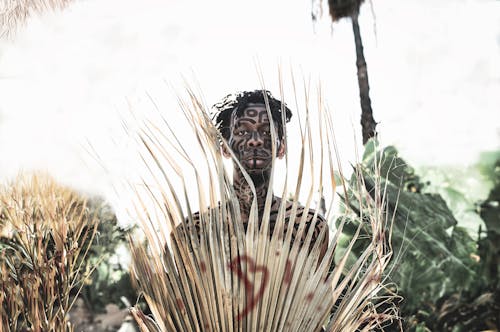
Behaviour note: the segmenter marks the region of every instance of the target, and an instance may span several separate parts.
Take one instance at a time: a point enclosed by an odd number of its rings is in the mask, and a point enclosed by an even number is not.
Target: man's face
[[[266,108],[263,104],[249,104],[245,109],[232,116],[231,123],[231,134],[228,143],[233,152],[248,173],[257,173],[271,168],[272,158],[272,142],[270,128],[270,123]],[[275,132],[277,157],[280,158],[284,155],[284,144],[278,144],[278,135],[276,130]]]

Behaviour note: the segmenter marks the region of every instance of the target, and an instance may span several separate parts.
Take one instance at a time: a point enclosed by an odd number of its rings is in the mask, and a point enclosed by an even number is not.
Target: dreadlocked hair
[[[285,112],[285,122],[288,123],[292,115],[291,110],[287,107],[285,103],[273,97],[269,90],[255,90],[253,91],[245,91],[239,92],[225,96],[220,102],[213,105],[214,112],[213,119],[217,128],[224,139],[228,140],[230,137],[230,133],[231,115],[235,112],[237,113],[244,110],[248,104],[258,103],[265,104],[265,96],[267,96],[270,112],[274,123],[278,131],[278,136],[280,140],[283,138],[284,133],[282,119],[282,107]]]

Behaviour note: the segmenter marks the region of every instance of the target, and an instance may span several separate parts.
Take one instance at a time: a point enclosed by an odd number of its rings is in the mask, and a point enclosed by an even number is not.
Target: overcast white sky
[[[182,92],[181,77],[196,78],[209,105],[231,91],[260,88],[254,64],[255,57],[259,58],[268,88],[278,95],[277,65],[281,62],[287,73],[292,66],[298,79],[311,76],[314,87],[319,79],[336,123],[337,136],[346,161],[354,159],[353,130],[360,136],[358,118],[360,113],[352,29],[349,21],[345,20],[331,26],[326,16],[313,30],[309,0],[200,1],[174,0],[77,0],[62,11],[31,17],[12,39],[0,41],[0,175],[2,179],[12,177],[21,169],[43,169],[82,189],[105,193],[109,190],[106,172],[98,165],[91,162],[82,147],[88,141],[98,150],[107,169],[120,178],[120,172],[127,173],[134,164],[131,148],[119,133],[122,125],[116,120],[128,113],[127,99],[136,112],[148,107],[146,92],[154,98],[181,134],[186,129],[175,125],[179,110],[168,85]],[[405,157],[416,165],[467,164],[475,161],[480,151],[496,149],[500,147],[500,0],[385,0],[373,2],[373,14],[368,3],[363,6],[360,21],[369,73],[374,114],[383,143],[396,145]],[[286,96],[291,94],[289,76],[285,76]]]

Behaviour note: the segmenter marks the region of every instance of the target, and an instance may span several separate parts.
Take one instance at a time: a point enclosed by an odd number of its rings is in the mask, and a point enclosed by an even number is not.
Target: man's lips
[[[248,157],[243,160],[249,161],[254,160],[265,160],[269,159],[267,157],[257,156],[250,156],[252,157]]]
[[[249,157],[244,159],[245,164],[246,164],[252,168],[260,168],[265,167],[268,161],[268,158],[256,156],[252,157]]]
[[[245,153],[247,154],[243,154],[243,159],[246,160],[260,159],[263,160],[270,159],[270,155],[265,154],[261,153]]]

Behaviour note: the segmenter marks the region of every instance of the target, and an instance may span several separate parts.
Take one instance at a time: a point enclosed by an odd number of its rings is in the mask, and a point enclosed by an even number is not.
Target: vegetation
[[[282,239],[270,238],[255,227],[253,236],[245,235],[237,228],[226,229],[217,222],[222,216],[213,214],[201,242],[191,235],[178,234],[172,238],[171,251],[164,249],[168,234],[160,242],[155,232],[147,234],[148,245],[133,242],[134,277],[155,319],[144,314],[145,305],[133,307],[132,312],[143,331],[169,330],[169,322],[175,317],[174,324],[196,324],[196,319],[211,326],[233,322],[250,330],[273,310],[276,318],[269,322],[271,328],[287,323],[300,327],[312,318],[329,331],[368,329],[400,332],[401,324],[393,319],[395,305],[399,306],[403,329],[407,331],[471,331],[499,329],[500,277],[500,153],[490,154],[479,168],[491,181],[492,188],[485,200],[476,203],[474,213],[485,222],[474,235],[463,227],[450,207],[461,196],[452,190],[446,199],[432,191],[441,184],[423,180],[398,154],[394,147],[379,148],[375,141],[370,141],[351,179],[345,183],[347,190],[343,197],[347,205],[337,221],[338,232],[324,260],[320,263],[313,248],[313,260],[305,259],[305,252]],[[83,298],[92,315],[102,313],[110,302],[124,306],[122,298],[133,304],[138,297],[131,286],[130,274],[112,258],[118,247],[126,241],[129,230],[119,227],[115,215],[101,199],[85,199],[80,195],[56,183],[46,175],[22,176],[2,188],[0,196],[0,303],[2,331],[74,331],[75,327],[68,314],[77,298]],[[246,271],[256,293],[263,280],[257,271],[261,268],[279,281],[265,288],[261,300],[248,316],[238,320],[237,316],[248,302],[248,290],[243,279],[220,279],[224,274]],[[218,310],[222,294],[233,294],[233,311]],[[306,309],[320,303],[331,307],[316,316]],[[234,261],[233,251],[250,253],[247,261]],[[268,257],[266,252],[272,252],[279,247],[284,260]],[[300,291],[294,293],[281,286],[288,281]],[[383,238],[391,240],[394,256],[389,264],[390,250]],[[223,272],[228,260],[240,263]],[[184,222],[186,215],[176,214],[177,221]],[[333,270],[328,272],[328,260],[334,260]],[[389,279],[383,274],[377,274],[380,269],[389,271]],[[333,288],[335,298],[324,299]],[[326,289],[319,281],[328,280]],[[236,242],[228,242],[232,233]],[[181,212],[171,204],[171,211]],[[230,207],[225,213],[235,213]],[[209,138],[201,135],[201,142]],[[148,145],[153,151],[153,140]],[[313,294],[310,302],[307,294]]]
[[[21,176],[12,184],[4,187],[0,194],[0,228],[1,232],[0,243],[0,266],[1,270],[0,293],[1,326],[3,331],[73,331],[68,314],[78,294],[92,270],[86,259],[90,247],[97,230],[97,219],[89,213],[86,201],[74,192],[57,184],[47,176],[38,174],[31,176]]]
[[[95,271],[82,289],[81,296],[85,301],[86,305],[95,313],[103,313],[106,305],[111,303],[116,304],[123,308],[128,304],[133,303],[137,300],[137,294],[132,286],[129,270],[123,265],[116,253],[120,250],[128,252],[128,236],[133,233],[133,228],[126,228],[119,226],[116,216],[110,207],[100,198],[94,198],[89,201],[89,208],[99,221],[97,233],[88,253],[88,264],[95,267]]]
[[[412,331],[475,331],[499,328],[499,309],[498,272],[499,268],[498,227],[500,216],[498,208],[499,165],[500,159],[491,167],[496,170],[494,181],[495,185],[487,200],[479,204],[479,213],[486,225],[486,230],[480,228],[477,240],[460,225],[440,195],[425,192],[425,188],[428,184],[422,182],[411,167],[397,155],[397,151],[392,146],[379,150],[374,140],[367,145],[363,159],[364,169],[363,175],[368,191],[372,190],[373,160],[380,158],[389,210],[395,215],[392,235],[395,257],[391,264],[390,275],[400,294],[404,299],[401,304],[401,314],[404,320],[405,330]],[[347,241],[359,223],[353,221],[345,234]],[[351,207],[361,215],[363,209],[351,201]],[[360,248],[354,248],[355,255],[361,255]],[[399,326],[391,326],[388,330],[399,330]],[[359,181],[354,175],[351,181]]]
[[[132,312],[142,331],[222,331],[226,330],[317,331],[322,327],[327,331],[368,331],[394,318],[394,308],[389,302],[392,296],[384,290],[384,272],[391,256],[391,249],[384,234],[390,225],[385,212],[382,193],[379,189],[372,198],[360,183],[356,184],[359,202],[369,211],[365,216],[372,235],[366,239],[363,253],[350,266],[346,265],[351,249],[357,242],[356,234],[335,266],[330,270],[338,239],[344,223],[340,222],[338,231],[334,237],[324,258],[319,260],[319,243],[311,244],[313,226],[302,246],[298,241],[291,243],[291,226],[283,233],[284,214],[279,214],[275,232],[270,236],[268,227],[270,204],[265,208],[261,222],[257,220],[256,205],[254,201],[247,232],[243,231],[231,186],[223,164],[216,130],[197,98],[191,95],[191,101],[182,103],[185,113],[206,158],[206,167],[195,166],[182,146],[174,145],[179,156],[166,148],[170,143],[157,125],[146,128],[140,138],[147,152],[143,156],[154,174],[163,174],[152,183],[144,183],[142,187],[150,189],[140,198],[140,202],[153,201],[157,212],[161,211],[159,224],[169,224],[172,229],[179,223],[171,238],[167,232],[157,232],[159,225],[152,212],[145,212],[140,222],[146,235],[147,245],[132,241],[133,276],[151,309],[154,318],[143,315],[140,309],[133,308]],[[302,139],[300,169],[297,175],[297,186],[291,202],[297,207],[302,177],[306,176],[315,183],[324,181],[330,185],[335,183],[332,158],[331,120],[327,114],[320,109],[318,126],[311,125],[307,114],[304,127],[299,134]],[[198,197],[202,220],[199,231],[189,226],[193,201],[187,197]],[[303,164],[308,161],[316,160],[326,167],[306,175]],[[183,184],[189,167],[195,173],[197,188],[188,188]],[[314,132],[321,133],[316,146],[321,146],[321,156],[314,157],[312,136]],[[303,185],[308,193],[321,192],[323,187],[316,188]],[[172,184],[179,179],[183,185],[177,191]],[[312,205],[312,193],[305,203],[306,208]],[[144,202],[137,210],[148,211]],[[204,168],[208,170],[208,177],[202,176]],[[153,188],[162,188],[155,196]],[[183,167],[180,161],[186,161],[188,167]],[[190,146],[190,153],[194,153],[195,147]],[[299,234],[305,229],[303,221]],[[288,193],[286,185],[282,193]]]
[[[345,180],[344,209],[336,221],[337,231],[325,258],[320,261],[316,245],[308,252],[310,236],[303,247],[290,243],[290,234],[267,235],[266,218],[260,228],[254,211],[249,231],[245,234],[234,221],[227,228],[226,220],[238,220],[238,214],[225,170],[220,159],[215,131],[197,99],[192,96],[186,114],[197,135],[200,148],[207,157],[208,187],[197,172],[197,191],[204,221],[200,239],[192,232],[158,235],[151,215],[145,215],[141,222],[146,234],[146,243],[132,241],[133,280],[151,309],[152,317],[145,315],[145,306],[134,306],[131,310],[142,331],[239,329],[246,330],[314,330],[322,327],[329,331],[381,330],[400,331],[401,323],[395,320],[395,305],[399,305],[404,331],[479,331],[500,329],[500,159],[498,152],[482,169],[491,179],[493,187],[485,200],[477,203],[474,212],[483,224],[475,235],[462,225],[453,197],[437,193],[440,183],[427,183],[401,158],[394,147],[381,148],[371,139],[377,135],[371,104],[367,68],[358,20],[362,0],[329,0],[327,4],[332,23],[346,17],[352,21],[360,98],[363,143],[367,143],[361,166],[355,164],[353,177]],[[46,175],[20,176],[0,190],[0,331],[74,331],[70,311],[80,298],[93,313],[103,312],[109,303],[126,306],[137,299],[129,272],[115,259],[116,250],[125,244],[130,231],[119,226],[115,215],[101,199],[88,199],[56,183]],[[185,185],[180,192],[173,189],[171,179],[184,179],[183,168],[176,163],[182,159],[193,166],[189,157],[177,146],[180,157],[173,158],[166,153],[157,128],[148,128],[141,136],[151,168],[156,167],[166,176],[157,183],[163,189],[160,199],[153,197],[165,223],[186,225],[191,213]],[[64,8],[70,0],[3,1],[0,7],[0,38],[10,36],[29,16],[47,9]],[[310,122],[302,130],[301,170],[297,178],[302,179],[305,160],[313,160]],[[332,156],[331,124],[325,113],[325,127],[319,128],[324,156]],[[324,213],[331,214],[331,205],[324,201],[320,188],[305,188],[311,192],[319,191]],[[325,172],[332,175],[329,185],[340,184],[334,177],[331,159]],[[290,198],[297,205],[300,189],[298,185]],[[311,206],[314,198],[310,194],[304,205]]]
[[[0,266],[1,270],[0,289],[1,331],[71,331],[83,328],[87,330],[92,326],[98,326],[100,331],[105,331],[104,324],[97,324],[93,318],[105,312],[105,306],[109,304],[120,304],[124,307],[123,298],[127,304],[135,302],[137,295],[131,284],[129,272],[120,265],[116,258],[117,247],[126,244],[126,237],[130,230],[118,226],[116,217],[113,212],[102,199],[95,197],[88,199],[72,190],[58,184],[46,174],[20,175],[14,182],[3,187],[0,194]],[[83,314],[71,310],[78,298],[84,299]]]

